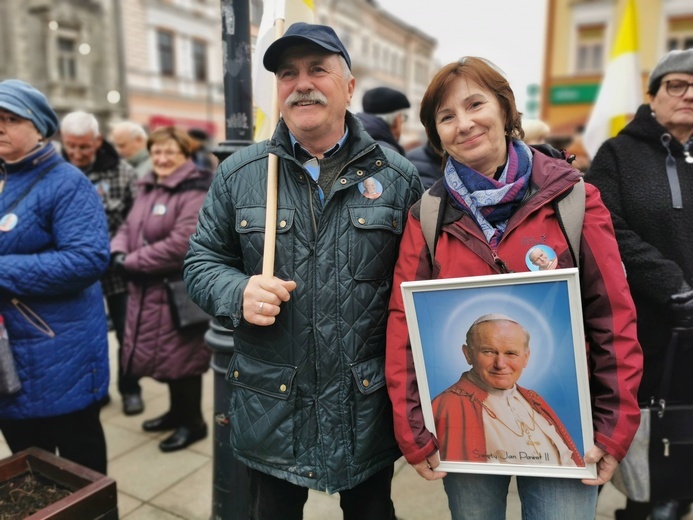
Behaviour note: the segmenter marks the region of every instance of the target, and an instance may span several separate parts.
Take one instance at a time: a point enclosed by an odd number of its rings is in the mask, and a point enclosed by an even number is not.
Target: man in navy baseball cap
[[[336,54],[340,54],[345,60],[350,70],[351,68],[351,61],[348,53],[345,47],[332,28],[328,26],[299,22],[291,25],[287,30],[283,36],[279,38],[269,46],[263,58],[263,64],[266,69],[271,72],[276,73],[282,53],[290,47],[301,44],[310,43],[317,45],[325,50]]]
[[[394,151],[379,146],[349,109],[355,86],[349,54],[332,28],[297,22],[267,49],[262,63],[275,74],[277,101],[282,116],[271,137],[230,156],[221,164],[201,212],[186,261],[185,274],[194,301],[235,331],[234,366],[229,368],[231,391],[230,415],[236,419],[230,435],[235,457],[247,466],[250,477],[251,517],[256,520],[301,519],[309,488],[339,494],[343,517],[348,520],[396,520],[390,489],[396,460],[401,456],[393,431],[392,410],[384,380],[386,304],[392,290],[391,277],[407,214],[423,191],[415,167]],[[278,194],[277,235],[274,262],[276,276],[263,274],[262,218],[267,201],[269,155],[276,157]]]

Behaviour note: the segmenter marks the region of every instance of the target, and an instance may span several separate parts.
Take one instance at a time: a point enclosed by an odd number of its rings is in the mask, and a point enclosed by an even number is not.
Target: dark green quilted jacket
[[[333,493],[356,486],[401,456],[393,435],[392,412],[385,385],[384,361],[387,312],[394,265],[409,208],[423,192],[415,168],[399,154],[379,147],[351,114],[347,114],[349,160],[322,206],[316,184],[293,156],[287,127],[281,121],[272,139],[238,151],[221,164],[201,212],[185,264],[185,276],[192,299],[224,325],[234,328],[235,351],[228,370],[230,398],[231,442],[236,456],[248,466],[302,486]],[[271,327],[251,326],[242,319],[242,295],[250,275],[261,274],[264,238],[267,156],[269,150],[280,158],[275,274],[279,278],[296,281],[297,287]],[[359,187],[363,180],[373,176],[384,188],[378,199],[366,199]]]

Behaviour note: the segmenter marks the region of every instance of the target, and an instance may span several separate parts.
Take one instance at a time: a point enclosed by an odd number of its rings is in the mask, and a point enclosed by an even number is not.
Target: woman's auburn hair
[[[517,109],[514,94],[507,80],[495,65],[485,59],[476,57],[464,57],[443,67],[432,79],[422,99],[420,111],[420,119],[426,131],[427,136],[434,149],[441,155],[445,154],[437,131],[436,114],[442,102],[448,95],[455,81],[459,78],[467,78],[476,82],[479,86],[495,95],[505,117],[504,128],[506,135],[522,139],[524,135],[521,122],[521,114]]]
[[[193,149],[192,139],[188,135],[186,131],[174,126],[167,126],[158,128],[150,133],[147,142],[147,150],[151,152],[151,147],[155,144],[160,144],[169,140],[175,141],[178,145],[181,151],[186,158],[191,157]]]

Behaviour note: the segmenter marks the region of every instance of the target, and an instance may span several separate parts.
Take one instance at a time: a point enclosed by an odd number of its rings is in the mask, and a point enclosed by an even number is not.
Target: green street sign
[[[578,84],[576,85],[560,85],[551,87],[550,96],[550,102],[555,105],[568,104],[594,103],[598,93],[600,84]]]

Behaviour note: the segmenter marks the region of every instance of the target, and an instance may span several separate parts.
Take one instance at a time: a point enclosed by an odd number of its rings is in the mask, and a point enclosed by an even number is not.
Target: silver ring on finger
[[[264,304],[266,302],[259,302],[259,314],[263,314],[263,310]]]

